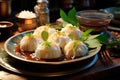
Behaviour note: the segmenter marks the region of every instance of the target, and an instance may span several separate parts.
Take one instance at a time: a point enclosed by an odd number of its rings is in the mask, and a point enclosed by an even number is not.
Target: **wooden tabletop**
[[[64,80],[62,79],[67,80],[102,80],[106,79],[113,80],[119,80],[120,78],[119,79],[120,70],[119,72],[120,68],[120,58],[116,58],[112,57],[111,58],[113,62],[114,63],[106,64],[102,63],[99,53],[98,54],[98,58],[95,64],[91,67],[81,72],[76,73],[71,75],[62,76],[58,77],[48,77],[50,78],[44,77],[34,77],[22,75],[8,70],[4,68],[1,66],[0,69],[0,80],[36,80],[40,79],[51,80],[49,79],[54,80],[58,79],[60,80]],[[3,46],[5,41],[1,41],[0,44],[0,46]]]

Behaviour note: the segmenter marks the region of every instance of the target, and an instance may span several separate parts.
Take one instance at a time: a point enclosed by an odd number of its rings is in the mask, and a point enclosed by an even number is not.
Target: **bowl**
[[[68,74],[69,70],[77,71],[79,69],[82,67],[82,68],[86,68],[84,67],[89,64],[93,59],[93,58],[99,51],[101,47],[100,46],[94,49],[89,50],[89,54],[83,57],[78,58],[71,60],[55,61],[56,62],[49,61],[51,62],[45,61],[39,61],[29,60],[24,58],[17,54],[16,55],[15,49],[17,46],[18,44],[19,46],[20,41],[25,34],[32,33],[35,31],[33,30],[29,30],[31,31],[26,31],[19,34],[15,35],[11,37],[7,40],[6,41],[4,45],[5,51],[14,59],[16,59],[14,60],[18,62],[16,62],[16,66],[18,65],[22,65],[23,66],[24,64],[24,69],[30,71],[37,72],[41,72],[46,73],[45,75],[47,75],[47,73],[51,73],[50,74],[50,76],[56,76],[51,74],[54,73],[56,73],[56,75],[61,74]],[[65,71],[68,73],[63,72]],[[22,68],[20,66],[18,67]],[[76,68],[77,70],[75,70]],[[73,65],[75,66],[72,66]]]
[[[80,26],[80,28],[84,31],[90,28],[96,29],[93,31],[95,32],[100,32],[106,29],[108,26],[110,22],[113,17],[113,14],[104,12],[103,11],[95,10],[82,10],[84,11],[79,11],[77,12],[77,16]]]
[[[14,26],[13,22],[7,21],[0,21],[0,40],[4,40],[13,35],[13,30]]]
[[[19,13],[15,15],[16,17],[16,23],[18,27],[18,31],[21,32],[28,30],[30,30],[35,29],[37,25],[37,21],[36,17],[30,18],[23,18],[19,17]]]
[[[116,27],[120,27],[120,7],[110,7],[103,9],[99,9],[105,12],[110,13],[114,15],[114,18],[111,20],[110,25]]]
[[[99,9],[101,10],[108,13],[112,13],[114,16],[114,18],[120,20],[120,7],[110,7],[103,9]]]

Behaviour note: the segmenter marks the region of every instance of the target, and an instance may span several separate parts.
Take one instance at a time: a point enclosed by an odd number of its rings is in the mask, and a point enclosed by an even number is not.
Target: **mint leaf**
[[[73,9],[71,9],[68,13],[68,17],[72,19],[76,19],[76,11],[74,7]]]
[[[32,33],[29,33],[25,34],[25,36],[28,36],[33,37]]]
[[[47,31],[42,31],[41,36],[44,41],[47,41],[49,35]]]
[[[73,45],[74,50],[75,49],[77,45],[77,44],[79,41],[78,40],[74,40]]]
[[[51,46],[51,42],[47,42],[47,41],[43,43],[42,42],[42,46],[52,47]]]
[[[64,21],[69,23],[75,26],[78,26],[79,22],[78,24],[78,20],[76,16],[76,12],[75,8],[73,8],[68,12],[68,16],[61,8],[60,11],[60,16]]]
[[[60,16],[64,21],[69,22],[69,20],[67,15],[61,8],[60,11]]]
[[[107,34],[101,34],[95,38],[98,39],[101,43],[105,45],[109,45],[109,42]]]
[[[95,38],[100,35],[99,34],[95,35],[91,35],[83,42],[88,45],[89,48],[95,48],[102,45],[99,41],[99,40]]]
[[[76,17],[76,11],[74,7],[73,9],[71,9],[68,13],[68,17],[70,21],[70,23],[71,23],[76,26],[78,26],[78,21]]]
[[[94,29],[90,29],[86,30],[86,31],[82,33],[81,40],[83,41],[87,39],[89,35]]]

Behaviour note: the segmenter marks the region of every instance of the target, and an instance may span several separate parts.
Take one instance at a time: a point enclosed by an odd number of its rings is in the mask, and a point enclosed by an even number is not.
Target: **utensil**
[[[108,49],[107,50],[104,44],[101,48],[100,53],[99,51],[100,55],[100,59],[103,64],[108,65],[113,63],[113,61],[112,60],[109,52]]]

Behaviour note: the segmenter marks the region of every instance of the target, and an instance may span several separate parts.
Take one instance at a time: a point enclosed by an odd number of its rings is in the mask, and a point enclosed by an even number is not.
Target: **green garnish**
[[[57,31],[56,29],[56,33],[59,34],[62,32],[58,30]]]
[[[73,8],[68,12],[68,16],[61,8],[60,11],[60,17],[66,22],[70,23],[75,26],[78,26],[79,24],[76,16],[76,12],[75,8]]]
[[[48,24],[45,24],[45,25],[50,27],[52,25],[50,24],[46,23]]]
[[[69,32],[68,36],[71,40],[72,38],[72,34],[70,33]]]
[[[79,40],[74,40],[73,45],[74,43],[73,48],[75,49],[77,45],[78,41]]]
[[[108,49],[109,47],[114,48],[120,49],[120,40],[115,38],[112,38],[112,42],[108,45]]]
[[[98,39],[95,38],[99,36],[99,34],[96,35],[89,35],[87,39],[84,41],[83,42],[90,48],[95,48],[99,46],[103,46],[102,45]]]
[[[76,26],[70,26],[68,27],[74,28],[78,27]]]
[[[28,36],[33,37],[32,33],[29,33],[25,34],[25,36]]]
[[[97,37],[95,38],[98,39],[102,44],[106,46],[106,48],[116,48],[120,49],[120,40],[113,37],[112,39],[109,39],[107,35],[105,34],[101,34]]]
[[[90,34],[94,29],[90,29],[86,30],[86,31],[82,33],[82,35],[80,39],[81,40],[83,41],[87,39]]]
[[[100,42],[101,43],[105,45],[108,45],[109,43],[108,39],[109,39],[107,35],[108,34],[101,34],[95,38],[98,39]]]
[[[60,30],[64,27],[61,25],[55,25],[55,28],[58,30]]]
[[[47,41],[49,35],[47,31],[42,31],[41,36],[44,41]]]
[[[101,34],[94,35],[90,35],[90,33],[95,29],[90,29],[86,30],[85,32],[83,32],[81,37],[80,40],[86,44],[89,48],[95,48],[102,45],[97,38],[96,40],[96,36],[97,37]]]
[[[42,43],[42,47],[43,46],[51,47],[51,42],[45,41],[46,42]]]

